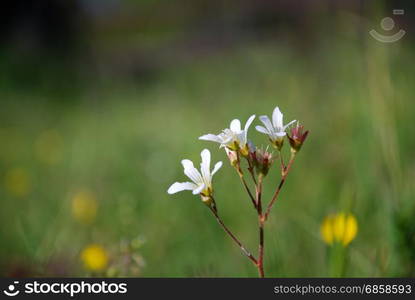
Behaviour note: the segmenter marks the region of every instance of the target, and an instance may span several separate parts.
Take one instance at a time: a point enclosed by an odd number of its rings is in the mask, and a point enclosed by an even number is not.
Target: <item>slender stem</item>
[[[222,220],[219,216],[216,210],[210,206],[209,207],[211,211],[214,215],[217,221],[223,229],[232,239],[240,248],[245,255],[256,265],[258,265],[258,261],[256,259],[242,244],[236,237],[226,226]]]
[[[236,168],[242,183],[244,185],[245,189],[247,192],[255,209],[257,208],[257,205],[254,197],[248,186],[241,168],[240,163],[240,155],[238,151],[236,153],[237,159],[237,163]]]
[[[282,174],[284,173],[286,168],[285,165],[283,157],[281,150],[279,150],[280,162],[281,166],[281,170]]]
[[[257,209],[257,205],[255,199],[252,194],[249,188],[243,175],[244,174],[240,174],[240,178],[248,194],[255,209]]]
[[[262,279],[265,276],[263,267],[264,255],[264,221],[262,213],[262,199],[261,201],[262,193],[262,184],[263,176],[261,173],[258,178],[258,182],[256,190],[257,209],[258,215],[259,237],[258,258],[258,264],[257,264],[259,275]]]
[[[258,183],[256,187],[256,201],[258,205],[257,204],[257,209],[258,215],[261,215],[262,213],[262,186],[263,176],[261,173],[258,178]]]
[[[259,275],[262,279],[263,278],[265,277],[263,265],[264,255],[264,220],[261,218],[260,217],[259,224],[259,251],[258,268]]]
[[[248,159],[250,158],[246,158],[246,159],[248,163],[248,169],[251,175],[252,179],[255,184],[256,186],[257,184],[257,183],[254,172],[254,168],[250,160]]]
[[[270,202],[267,207],[266,212],[264,215],[264,220],[267,220],[269,214],[272,207],[277,199],[278,196],[286,180],[288,174],[294,161],[296,156],[295,152],[292,152],[292,154],[289,162],[283,173],[283,175],[279,184]]]

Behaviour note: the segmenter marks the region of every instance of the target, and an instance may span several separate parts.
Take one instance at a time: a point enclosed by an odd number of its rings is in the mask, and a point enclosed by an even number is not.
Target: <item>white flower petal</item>
[[[232,136],[225,136],[222,141],[223,146],[227,145],[229,143],[234,139],[234,135],[230,135]]]
[[[240,145],[238,146],[243,147],[246,145],[247,141],[247,132],[245,131],[243,131],[237,135],[237,139],[238,139]]]
[[[212,134],[207,134],[202,136],[201,137],[200,135],[199,140],[214,141],[212,142],[222,143],[222,141],[220,137],[216,135]]]
[[[201,153],[201,157],[202,161],[200,167],[201,165],[200,171],[201,169],[201,174],[203,178],[205,183],[209,185],[210,181],[210,167],[211,155],[209,150],[208,149],[204,149]]]
[[[247,136],[248,130],[250,126],[255,118],[255,115],[252,115],[247,121],[245,125],[244,132],[244,141],[242,141],[242,145],[245,145],[247,142]]]
[[[271,134],[274,130],[274,128],[268,116],[264,115],[263,115],[259,117],[260,120],[264,125]]]
[[[296,120],[294,120],[290,122],[283,127],[284,130],[286,130],[286,128],[290,126],[292,124],[296,122]]]
[[[278,106],[274,109],[272,116],[272,120],[274,128],[283,128],[283,115],[280,110]]]
[[[223,164],[222,161],[220,161],[216,163],[213,170],[212,169],[211,176],[212,176],[221,168]],[[227,149],[226,147],[225,149]]]
[[[195,194],[193,195],[200,194],[205,188],[206,186],[203,182],[202,184],[195,189],[194,189],[192,193]]]
[[[263,127],[258,125],[258,126],[255,127],[257,131],[265,134],[269,135],[270,133],[267,129]]]
[[[235,120],[232,120],[230,124],[230,128],[233,132],[237,133],[241,131],[241,124],[239,120],[237,119],[233,119]]]
[[[184,169],[184,171],[185,175],[189,177],[194,183],[199,184],[203,182],[202,177],[199,171],[194,167],[193,162],[187,159],[182,160],[182,162]]]
[[[197,185],[193,183],[189,182],[182,182],[184,183],[178,182],[176,182],[170,186],[167,192],[170,194],[173,194],[181,191],[188,190],[193,190],[197,188]]]
[[[245,129],[244,127],[245,132],[247,132],[250,126],[254,120],[255,119],[255,115],[252,115],[247,121],[245,125]]]
[[[224,129],[222,133],[219,136],[221,140],[221,144],[220,148],[224,147],[231,143],[235,140],[236,136],[235,134],[232,130],[228,129]]]

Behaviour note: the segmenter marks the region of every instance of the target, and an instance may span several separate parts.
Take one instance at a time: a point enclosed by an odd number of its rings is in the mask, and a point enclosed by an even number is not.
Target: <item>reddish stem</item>
[[[248,169],[251,175],[253,181],[256,186],[257,184],[257,183],[254,172],[254,168],[249,158],[247,157],[246,159],[248,163]]]
[[[295,153],[294,151],[289,162],[287,166],[284,170],[283,175],[279,184],[270,202],[267,207],[266,212],[264,215],[264,220],[267,220],[268,217],[271,209],[277,199],[278,196],[286,180],[287,176],[296,157]]]
[[[255,209],[257,209],[257,204],[254,197],[253,196],[247,184],[243,175],[244,174],[240,174],[240,178],[248,194]]]
[[[263,267],[264,253],[264,223],[262,219],[260,217],[259,226],[259,239],[260,237],[259,246],[259,251],[258,268],[259,276],[262,278],[266,277],[265,276]]]
[[[258,261],[256,259],[243,245],[236,237],[227,227],[221,219],[218,214],[216,210],[210,206],[209,207],[211,211],[214,215],[217,221],[223,229],[231,238],[240,248],[244,254],[245,255],[256,265],[258,265]]]
[[[236,168],[242,183],[244,185],[245,189],[247,192],[255,209],[257,208],[257,205],[254,198],[252,193],[249,188],[244,177],[244,175],[241,168],[241,164],[239,152],[237,150],[236,155],[237,159],[237,163]]]
[[[284,172],[286,167],[285,166],[285,165],[282,153],[281,154],[281,149],[279,152],[280,159],[281,169],[282,175]]]
[[[262,202],[261,198],[262,194],[262,184],[263,176],[261,173],[258,178],[258,182],[256,190],[256,194],[257,208],[258,215],[259,237],[258,259],[257,269],[258,267],[259,276],[262,278],[266,277],[265,276],[263,267],[264,255],[264,221],[262,213]]]

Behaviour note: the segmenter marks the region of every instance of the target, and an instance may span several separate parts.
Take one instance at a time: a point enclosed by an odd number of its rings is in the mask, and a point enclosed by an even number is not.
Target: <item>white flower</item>
[[[216,163],[212,171],[210,169],[211,155],[209,150],[204,149],[201,154],[202,161],[200,167],[200,172],[194,167],[193,162],[187,159],[182,160],[181,162],[184,168],[184,174],[189,177],[192,182],[176,182],[170,186],[167,192],[170,194],[173,194],[185,190],[192,190],[194,195],[201,194],[204,196],[210,196],[213,190],[212,187],[212,176],[222,167],[222,162],[220,161]]]
[[[297,121],[295,120],[294,120],[285,125],[283,125],[283,115],[278,107],[275,107],[275,108],[272,115],[272,123],[270,120],[268,116],[264,115],[259,117],[260,121],[264,124],[265,127],[261,126],[256,126],[256,130],[262,133],[267,134],[272,142],[276,142],[282,140],[286,134],[286,130],[289,126],[295,122]]]
[[[224,129],[219,135],[209,134],[204,135],[198,138],[201,140],[211,141],[219,143],[221,148],[226,147],[232,150],[236,151],[245,148],[247,144],[247,132],[255,117],[253,114],[247,121],[243,130],[241,128],[241,122],[237,119],[232,120],[230,124],[230,128]]]

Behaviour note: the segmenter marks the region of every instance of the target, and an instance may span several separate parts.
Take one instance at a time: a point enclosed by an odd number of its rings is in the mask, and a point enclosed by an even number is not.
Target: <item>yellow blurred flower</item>
[[[358,231],[358,224],[356,218],[351,214],[340,213],[328,215],[323,221],[321,227],[321,235],[323,239],[327,244],[331,245],[335,242],[340,242],[343,246],[347,246],[356,236]]]
[[[72,200],[72,214],[75,219],[82,223],[87,224],[92,223],[95,219],[97,213],[98,207],[98,203],[94,194],[87,190],[82,190],[75,194]]]
[[[105,270],[108,264],[109,258],[107,251],[101,246],[97,244],[92,244],[87,246],[87,247],[83,249],[80,256],[85,268],[91,271],[100,271]]]
[[[22,168],[13,168],[6,172],[5,176],[4,183],[6,189],[11,195],[19,197],[23,197],[27,195],[30,191],[31,186],[30,183],[30,177],[26,170]]]
[[[42,132],[36,140],[35,145],[35,153],[38,159],[44,163],[52,165],[57,163],[62,160],[63,144],[61,136],[57,130],[52,129]]]

